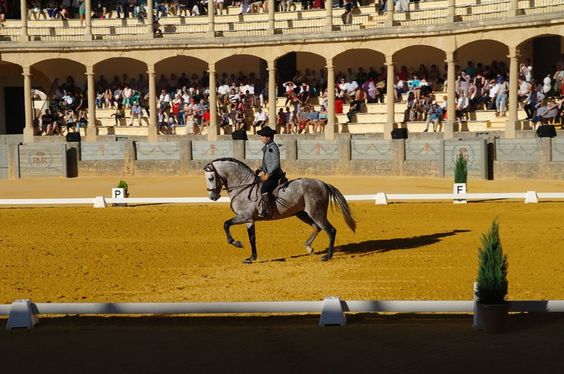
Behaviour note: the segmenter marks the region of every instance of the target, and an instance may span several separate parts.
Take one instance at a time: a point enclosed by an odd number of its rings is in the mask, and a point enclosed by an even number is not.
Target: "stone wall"
[[[336,134],[335,141],[328,141],[318,134],[309,134],[305,136],[287,135],[277,135],[276,140],[280,146],[283,169],[290,174],[307,176],[324,175],[362,175],[448,177],[452,176],[455,160],[461,153],[469,162],[469,175],[480,178],[531,178],[564,179],[564,139],[536,138],[525,136],[514,139],[501,139],[490,134],[446,140],[423,136],[406,139],[384,140],[380,137],[345,134]],[[99,142],[65,143],[61,136],[29,145],[4,145],[0,167],[6,169],[0,177],[60,176],[133,175],[178,175],[199,174],[204,166],[214,158],[233,157],[242,160],[254,169],[260,166],[262,155],[262,145],[257,137],[251,137],[248,141],[238,140],[233,141],[230,136],[220,136],[216,142],[209,142],[201,137],[161,137],[157,143],[149,143],[144,138],[122,139],[100,137]]]

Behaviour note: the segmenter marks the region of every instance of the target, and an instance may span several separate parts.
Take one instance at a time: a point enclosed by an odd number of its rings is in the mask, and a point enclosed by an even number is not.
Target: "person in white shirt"
[[[260,126],[261,129],[265,126],[267,121],[268,117],[265,111],[264,112],[260,106],[255,114],[254,122],[253,123],[255,128]]]

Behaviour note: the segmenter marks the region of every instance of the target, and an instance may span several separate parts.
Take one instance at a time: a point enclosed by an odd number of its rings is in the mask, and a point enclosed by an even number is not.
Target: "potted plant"
[[[455,164],[454,173],[454,179],[453,194],[467,194],[466,182],[467,184],[467,176],[468,172],[467,161],[462,152],[460,152]],[[453,203],[463,204],[467,202],[465,199],[454,199]]]
[[[127,198],[129,196],[128,189],[128,185],[126,181],[122,180],[120,180],[118,184],[117,188],[120,188],[124,190],[124,195],[123,197]]]
[[[490,229],[485,233],[481,237],[482,248],[479,249],[479,260],[476,290],[478,319],[478,326],[490,332],[499,333],[503,332],[506,319],[510,304],[506,299],[508,288],[507,273],[508,269],[507,256],[504,254],[499,235],[499,225],[496,218],[492,223]]]

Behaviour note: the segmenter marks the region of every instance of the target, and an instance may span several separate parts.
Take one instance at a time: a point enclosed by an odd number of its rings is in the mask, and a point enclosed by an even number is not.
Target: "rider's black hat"
[[[257,133],[258,135],[272,138],[276,133],[276,131],[267,126],[266,126],[261,129],[262,130],[257,131]]]

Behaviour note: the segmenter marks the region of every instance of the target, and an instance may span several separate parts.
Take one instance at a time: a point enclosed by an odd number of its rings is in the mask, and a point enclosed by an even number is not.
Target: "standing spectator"
[[[502,116],[502,117],[506,115],[506,105],[507,95],[509,87],[504,77],[501,77],[501,81],[498,85],[498,87],[495,104],[496,104],[496,115]]]

